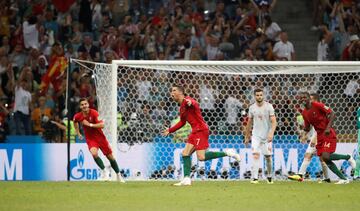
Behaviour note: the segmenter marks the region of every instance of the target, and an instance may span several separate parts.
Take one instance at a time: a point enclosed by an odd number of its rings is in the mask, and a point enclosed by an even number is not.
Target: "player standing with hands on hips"
[[[182,152],[184,179],[180,182],[173,185],[178,186],[186,186],[191,185],[190,173],[191,165],[191,156],[196,150],[196,153],[198,160],[203,161],[209,160],[226,156],[232,157],[238,161],[240,161],[240,155],[235,153],[234,150],[225,150],[225,152],[216,152],[206,151],[209,146],[208,140],[209,136],[209,129],[201,114],[201,111],[198,102],[189,96],[185,96],[184,89],[181,85],[173,85],[171,91],[171,95],[172,99],[180,104],[180,121],[175,125],[169,129],[165,129],[162,133],[163,136],[166,136],[176,131],[185,125],[187,121],[191,125],[192,131],[188,138],[186,145]]]
[[[103,153],[109,160],[112,167],[116,173],[116,180],[125,183],[125,182],[120,173],[118,165],[112,153],[109,143],[106,138],[102,130],[104,126],[104,122],[98,119],[99,115],[97,111],[89,108],[89,103],[86,98],[82,98],[79,102],[81,111],[75,114],[73,120],[76,133],[80,139],[84,139],[79,130],[79,124],[81,123],[83,127],[85,136],[86,142],[91,153],[96,163],[99,167],[101,169],[101,173],[100,180],[105,181],[109,180],[109,173],[105,169],[104,163],[98,155],[99,147]]]
[[[249,119],[245,131],[245,139],[244,143],[248,144],[251,136],[251,147],[253,156],[252,171],[252,175],[253,179],[251,181],[252,184],[258,184],[259,180],[258,175],[261,162],[260,159],[260,152],[264,155],[266,160],[267,178],[267,184],[273,184],[272,175],[272,143],[275,131],[277,126],[277,122],[273,106],[268,102],[264,101],[264,94],[262,89],[258,88],[254,90],[255,100],[256,102],[249,107]]]

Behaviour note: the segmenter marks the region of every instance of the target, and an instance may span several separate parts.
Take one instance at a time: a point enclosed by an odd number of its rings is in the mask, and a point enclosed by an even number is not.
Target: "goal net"
[[[182,177],[182,167],[181,152],[191,128],[187,124],[179,131],[166,138],[160,136],[161,130],[178,122],[179,106],[169,97],[172,84],[184,85],[186,94],[194,98],[199,102],[204,118],[210,129],[209,150],[221,151],[231,148],[236,150],[242,156],[242,162],[238,163],[233,159],[226,157],[205,162],[197,161],[195,153],[192,157],[192,178],[197,179],[247,179],[251,177],[252,156],[250,146],[243,145],[243,133],[247,120],[248,107],[254,102],[253,90],[258,87],[263,88],[266,101],[272,103],[275,109],[278,125],[273,143],[273,171],[276,179],[285,179],[289,174],[298,172],[308,145],[299,142],[299,124],[301,124],[300,106],[297,97],[299,92],[306,91],[319,94],[321,102],[333,109],[336,115],[334,126],[338,135],[338,143],[337,152],[356,155],[356,111],[359,106],[360,65],[356,63],[323,62],[217,62],[203,61],[131,61],[121,60],[108,64],[96,64],[94,70],[97,96],[100,115],[106,120],[105,132],[109,139],[117,150],[117,159],[125,177],[129,179],[176,179]],[[321,179],[322,172],[318,157],[314,156],[307,170],[309,179]],[[337,162],[338,167],[342,169],[347,176],[351,176],[351,168],[347,162]],[[267,171],[262,158],[261,171]]]

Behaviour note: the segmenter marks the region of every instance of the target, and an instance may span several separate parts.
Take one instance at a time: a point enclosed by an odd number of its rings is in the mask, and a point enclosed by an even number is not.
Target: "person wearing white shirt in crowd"
[[[264,17],[265,23],[264,21],[265,29],[265,33],[267,37],[273,41],[280,41],[280,37],[281,29],[277,23],[272,21],[271,17],[268,15]]]
[[[283,31],[283,32],[280,33],[280,41],[276,43],[273,49],[275,60],[290,61],[295,60],[295,51],[293,45],[289,40],[288,42],[288,37],[287,33]]]
[[[39,38],[39,26],[37,23],[37,18],[34,16],[33,16],[28,19],[29,20],[24,21],[23,26],[24,44],[25,48],[33,48],[37,49],[40,47]]]
[[[229,126],[229,130],[235,131],[239,131],[240,129],[239,118],[239,114],[241,111],[243,107],[243,104],[239,98],[240,98],[238,91],[233,89],[231,94],[228,97],[225,102],[226,120],[226,122]]]
[[[15,95],[14,116],[16,124],[16,134],[18,135],[22,135],[22,128],[23,126],[25,135],[31,135],[30,115],[30,111],[32,96],[30,92],[29,91],[29,85],[26,78],[25,77],[28,71],[32,72],[30,68],[24,67],[16,83],[15,88]]]

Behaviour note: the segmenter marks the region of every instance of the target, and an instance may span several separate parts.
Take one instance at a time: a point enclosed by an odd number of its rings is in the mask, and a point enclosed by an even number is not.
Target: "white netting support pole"
[[[110,127],[111,141],[111,145],[113,150],[113,154],[116,159],[117,157],[117,151],[118,147],[117,146],[118,142],[117,137],[117,71],[118,67],[114,62],[111,66],[111,70],[110,83],[111,90],[108,90],[111,92],[109,101],[110,103],[110,107],[111,111],[110,112],[111,122],[109,126]]]

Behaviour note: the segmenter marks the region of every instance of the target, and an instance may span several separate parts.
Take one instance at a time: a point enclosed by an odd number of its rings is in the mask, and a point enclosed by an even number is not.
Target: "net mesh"
[[[117,65],[117,116],[110,113],[111,107],[111,65],[101,64],[96,65],[94,71],[100,115],[108,122],[116,121],[118,148],[120,149],[119,162],[125,176],[129,178],[156,179],[167,179],[182,177],[181,151],[191,129],[188,124],[170,137],[164,138],[160,136],[162,129],[178,122],[178,112],[179,106],[170,99],[170,89],[172,84],[180,84],[184,86],[187,94],[196,99],[199,103],[205,120],[210,128],[210,150],[221,151],[230,148],[234,149],[241,154],[242,162],[238,163],[230,158],[225,157],[206,162],[197,162],[196,156],[192,156],[192,177],[200,179],[243,179],[250,178],[252,157],[250,147],[243,144],[243,132],[246,124],[248,107],[254,102],[253,90],[258,87],[264,88],[265,99],[274,105],[278,125],[274,140],[274,166],[275,178],[284,179],[290,172],[297,172],[301,164],[307,145],[299,143],[299,126],[297,122],[299,105],[297,99],[298,93],[302,91],[315,92],[319,94],[322,102],[333,109],[336,115],[334,126],[338,135],[338,143],[356,143],[356,110],[359,106],[358,87],[360,66],[322,65],[210,65],[206,63],[193,65],[185,64],[153,64],[149,63],[136,65]],[[322,174],[318,158],[313,159],[307,171],[310,178],[320,178]],[[350,176],[348,165],[343,163],[340,168]]]

